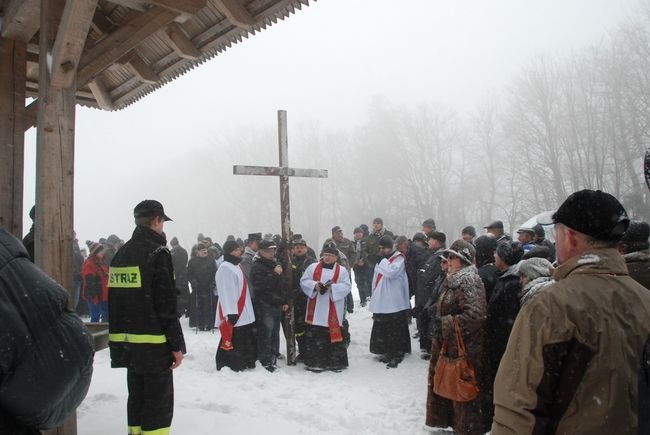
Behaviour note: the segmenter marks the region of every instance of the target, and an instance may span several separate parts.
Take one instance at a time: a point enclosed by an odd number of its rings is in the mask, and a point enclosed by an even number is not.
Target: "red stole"
[[[330,342],[333,343],[342,342],[343,340],[335,305],[331,297],[329,297],[328,327],[330,334]],[[317,295],[309,300],[307,310],[307,317],[306,321],[310,326],[313,322],[318,295]],[[323,263],[319,262],[314,271],[313,276],[314,281],[320,282],[322,275]],[[336,262],[332,282],[333,284],[338,282],[340,271],[340,265]]]
[[[403,256],[403,254],[398,251],[397,251],[388,259],[389,263],[391,263],[400,256]],[[383,274],[382,273],[378,273],[375,282],[374,289],[376,289],[381,279],[383,278]]]
[[[220,321],[219,328],[221,335],[221,343],[220,345],[221,349],[228,351],[233,350],[232,337],[234,327],[223,314],[221,304],[219,304],[218,313]],[[241,316],[245,305],[246,300],[247,288],[248,286],[246,277],[242,269],[243,283],[242,291],[237,303],[238,316]]]

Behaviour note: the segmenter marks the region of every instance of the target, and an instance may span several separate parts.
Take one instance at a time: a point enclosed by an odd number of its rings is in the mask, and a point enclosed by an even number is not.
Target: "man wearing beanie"
[[[367,237],[368,260],[368,264],[372,271],[377,262],[381,260],[380,248],[378,243],[380,238],[387,235],[394,239],[394,234],[383,226],[383,219],[378,217],[373,220],[372,226],[373,230]]]
[[[296,238],[294,233],[292,253],[292,271],[293,277],[292,281],[293,285],[291,296],[293,300],[294,320],[294,333],[298,349],[297,362],[304,362],[305,340],[305,334],[307,329],[307,325],[305,321],[308,299],[300,287],[300,281],[307,267],[311,264],[316,262],[315,257],[309,254],[309,249],[306,242],[302,237]]]
[[[326,245],[323,249],[320,261],[309,265],[302,276],[300,282],[301,289],[308,298],[305,320],[307,327],[304,341],[305,345],[304,360],[306,370],[317,372],[328,370],[339,372],[348,367],[348,358],[342,330],[345,298],[351,291],[351,282],[347,270],[338,263],[339,258],[338,249],[332,245]]]
[[[501,241],[497,245],[494,257],[496,266],[498,270],[496,283],[489,301],[487,302],[486,336],[488,353],[486,358],[487,388],[485,392],[488,404],[492,403],[492,387],[501,358],[506,348],[511,329],[520,308],[520,300],[519,295],[521,288],[517,266],[524,253],[522,246],[519,242],[509,241]],[[483,415],[488,423],[493,414],[493,407],[489,404]]]
[[[435,222],[433,218],[428,218],[422,222],[421,229],[422,232],[428,237],[432,232],[436,230],[436,227]]]
[[[109,344],[112,368],[127,367],[127,380],[129,395],[127,407],[129,433],[168,433],[172,422],[174,393],[172,370],[180,366],[186,351],[184,339],[177,312],[177,299],[171,255],[166,247],[167,243],[163,228],[166,221],[171,220],[165,213],[161,203],[154,200],[143,200],[133,210],[136,227],[131,238],[116,254],[111,263],[109,273]]]
[[[218,294],[216,326],[220,329],[221,335],[215,358],[217,371],[227,367],[236,372],[255,367],[255,361],[257,357],[257,348],[255,330],[255,316],[247,279],[240,264],[242,260],[242,249],[236,241],[226,241],[223,247],[223,253],[224,261],[218,269],[215,277]]]
[[[650,236],[650,225],[642,221],[631,221],[628,228],[620,242],[618,248],[619,251],[624,257],[628,270],[630,276],[646,288],[650,290],[650,253],[648,240]]]
[[[523,307],[516,320],[494,384],[494,402],[496,410],[491,434],[569,433],[574,435],[650,433],[650,387],[648,383],[650,376],[650,291],[629,277],[624,259],[617,251],[617,246],[629,224],[626,211],[616,198],[601,191],[583,190],[571,194],[548,219],[540,219],[540,223],[555,225],[558,268],[553,273],[554,282]]]
[[[411,352],[410,334],[408,327],[408,321],[410,310],[410,299],[404,254],[394,249],[392,236],[384,236],[379,239],[381,259],[375,266],[372,284],[372,294],[369,309],[373,314],[373,324],[370,341],[370,353],[380,355],[379,361],[387,364],[387,368],[396,368],[403,359],[404,355]]]

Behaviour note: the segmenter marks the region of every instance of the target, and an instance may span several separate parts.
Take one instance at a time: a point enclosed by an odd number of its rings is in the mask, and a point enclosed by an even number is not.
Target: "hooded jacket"
[[[623,257],[614,249],[592,249],[570,259],[555,270],[553,278],[557,281],[547,287],[523,307],[516,320],[494,384],[495,415],[492,430],[492,435],[545,433],[602,435],[647,433],[648,428],[639,429],[639,417],[647,418],[649,369],[642,356],[650,347],[650,292],[629,277]],[[646,410],[638,413],[639,408]]]
[[[19,240],[0,228],[0,434],[17,434],[40,433],[34,428],[51,428],[60,425],[85,397],[90,385],[94,352],[92,336],[77,315],[67,309],[68,294],[63,288],[32,263],[28,253]]]

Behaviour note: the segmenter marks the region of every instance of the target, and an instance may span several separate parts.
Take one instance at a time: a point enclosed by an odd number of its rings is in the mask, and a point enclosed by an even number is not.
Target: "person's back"
[[[91,381],[93,357],[94,353],[92,336],[77,316],[67,308],[68,294],[64,289],[31,262],[28,253],[19,240],[0,227],[0,350],[0,434],[41,434],[36,428],[51,428],[60,425],[85,397]]]
[[[516,320],[494,384],[495,415],[492,430],[492,435],[543,433],[604,435],[648,433],[648,402],[650,395],[647,384],[650,373],[647,360],[650,347],[650,293],[628,275],[624,260],[615,249],[629,222],[624,208],[613,196],[599,191],[584,190],[572,194],[553,215],[549,223],[555,224],[558,267],[552,276],[556,281],[523,306]]]

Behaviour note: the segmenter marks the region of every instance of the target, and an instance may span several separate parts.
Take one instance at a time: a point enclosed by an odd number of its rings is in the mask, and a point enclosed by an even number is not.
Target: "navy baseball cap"
[[[163,206],[161,203],[155,200],[143,200],[135,207],[133,212],[135,218],[148,217],[154,217],[159,216],[163,217],[165,221],[172,221],[172,219],[165,214]]]

